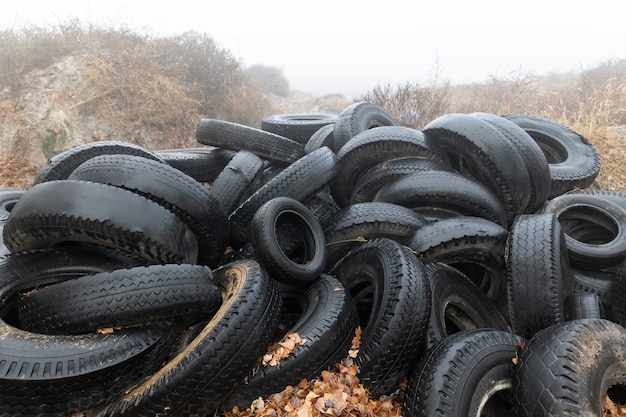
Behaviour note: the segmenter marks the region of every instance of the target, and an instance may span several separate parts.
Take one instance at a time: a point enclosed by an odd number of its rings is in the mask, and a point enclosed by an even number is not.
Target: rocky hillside
[[[253,114],[245,114],[247,97],[241,97],[241,105],[235,101],[232,106],[240,115],[225,112],[204,113],[193,97],[189,97],[183,86],[179,85],[165,74],[140,74],[136,72],[121,80],[124,61],[106,61],[96,55],[84,53],[64,56],[46,68],[31,70],[0,91],[0,154],[1,161],[0,180],[4,186],[24,187],[29,183],[32,176],[48,158],[62,151],[90,141],[113,140],[130,142],[152,149],[176,148],[197,146],[194,135],[195,124],[202,117],[218,118],[259,127],[262,115],[278,113],[313,112],[338,113],[351,103],[342,95],[315,96],[294,90],[286,97],[275,96],[266,92],[253,98],[258,103]],[[146,80],[144,85],[139,80],[142,76]],[[126,85],[115,84],[117,79]]]

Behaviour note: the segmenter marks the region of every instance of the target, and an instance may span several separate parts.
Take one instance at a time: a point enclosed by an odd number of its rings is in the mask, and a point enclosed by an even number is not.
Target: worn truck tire
[[[129,252],[142,257],[152,263],[195,263],[198,257],[198,243],[191,229],[176,215],[164,207],[138,194],[118,187],[83,181],[58,180],[45,182],[31,187],[15,205],[5,225],[3,238],[6,246],[12,252],[17,252],[47,247],[70,242],[89,243]]]
[[[516,416],[533,417],[546,416],[600,416],[607,415],[603,408],[605,397],[619,403],[623,403],[623,393],[626,386],[626,365],[624,358],[626,351],[626,331],[622,326],[604,319],[582,319],[553,325],[541,331],[528,341],[519,358],[520,363],[514,375],[513,384],[513,410]]]
[[[538,116],[523,114],[506,114],[502,116],[524,129],[537,143],[544,153],[549,164],[551,179],[551,189],[548,200],[577,188],[585,188],[591,185],[599,173],[601,164],[600,156],[589,140],[582,135],[555,121]]]
[[[224,265],[214,271],[214,281],[222,290],[223,303],[212,319],[178,347],[168,362],[152,375],[103,408],[96,410],[96,416],[151,416],[168,414],[179,416],[213,415],[220,404],[245,376],[265,351],[271,336],[276,329],[280,318],[281,301],[276,284],[256,261],[243,260]]]
[[[331,271],[345,286],[357,305],[362,329],[361,340],[361,347],[355,361],[359,371],[359,379],[374,397],[393,392],[423,351],[430,310],[430,286],[424,272],[423,264],[410,252],[397,242],[386,238],[376,238],[349,252]]]

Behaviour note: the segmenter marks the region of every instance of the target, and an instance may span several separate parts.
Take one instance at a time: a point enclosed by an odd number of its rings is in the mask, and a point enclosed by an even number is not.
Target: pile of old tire
[[[1,189],[0,308],[0,414],[15,416],[213,416],[221,410],[248,407],[252,401],[322,373],[347,356],[357,327],[361,328],[361,346],[354,359],[360,380],[373,396],[396,395],[404,401],[404,416],[508,416],[599,415],[607,399],[623,405],[626,392],[626,309],[621,307],[626,284],[624,276],[626,196],[612,191],[589,190],[600,170],[600,158],[587,138],[557,122],[528,114],[447,114],[418,130],[400,126],[382,107],[359,101],[338,114],[280,114],[264,117],[260,129],[216,119],[200,119],[196,130],[197,148],[152,150],[123,142],[96,142],[79,146],[51,158],[28,189]],[[296,334],[301,342],[276,366],[261,365],[269,345]]]

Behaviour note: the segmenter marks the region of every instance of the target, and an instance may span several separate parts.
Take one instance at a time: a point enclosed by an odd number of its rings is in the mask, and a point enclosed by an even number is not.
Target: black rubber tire
[[[508,225],[504,208],[499,198],[485,185],[473,179],[452,171],[438,171],[430,170],[413,174],[406,175],[392,181],[383,186],[375,196],[374,201],[388,202],[405,206],[429,218],[433,216],[468,216],[481,217],[504,226]]]
[[[156,154],[140,146],[125,142],[111,141],[101,141],[97,142],[92,142],[81,145],[60,153],[50,158],[34,179],[33,185],[49,181],[62,180],[66,179],[74,169],[84,162],[94,157],[102,155],[120,154],[135,155],[154,160],[161,160]]]
[[[261,129],[290,139],[302,144],[307,144],[308,141],[315,132],[324,126],[330,125],[334,125],[337,118],[337,114],[321,113],[288,113],[286,114],[276,114],[268,116],[262,118],[261,123]]]
[[[373,103],[367,102],[357,102],[347,107],[338,115],[333,132],[333,144],[332,148],[335,152],[339,152],[341,148],[355,136],[360,133],[373,128],[384,126],[395,126],[398,124],[391,115],[381,107]]]
[[[73,415],[103,404],[122,394],[158,368],[166,356],[170,343],[165,344],[163,340],[172,329],[165,327],[142,327],[117,330],[113,335],[102,335],[95,333],[72,336],[39,335],[17,329],[0,321],[0,345],[2,349],[0,360],[7,365],[0,376],[0,414],[8,416],[22,416],[61,417]]]
[[[406,417],[458,416],[479,417],[497,416],[501,417],[514,416],[511,410],[512,383],[515,365],[512,360],[516,358],[526,340],[509,332],[492,329],[475,329],[460,332],[452,335],[438,344],[425,355],[408,381],[402,415]]]
[[[550,195],[551,183],[550,171],[548,162],[543,152],[539,146],[529,134],[520,127],[511,121],[495,114],[480,112],[471,113],[471,115],[491,124],[501,133],[503,137],[511,142],[517,150],[522,158],[529,174],[530,182],[530,198],[528,204],[524,213],[533,213],[540,209]]]
[[[528,341],[520,357],[520,363],[514,374],[513,387],[514,400],[513,409],[517,416],[531,417],[548,416],[604,416],[603,403],[606,395],[622,394],[626,388],[626,330],[618,324],[602,319],[583,319],[554,325],[538,333]],[[623,404],[623,395],[619,398]]]
[[[368,202],[364,203],[354,204],[340,210],[327,221],[324,226],[325,239],[328,248],[327,265],[325,270],[329,270],[344,256],[350,251],[361,245],[364,241],[382,237],[390,238],[404,244],[408,236],[421,227],[425,226],[428,222],[422,216],[406,207],[390,203],[378,202]]]
[[[620,192],[607,190],[587,189],[582,190],[576,190],[576,194],[591,195],[595,196],[599,198],[605,199],[614,203],[626,210],[626,194]]]
[[[433,160],[447,167],[450,166],[447,156],[439,146],[421,132],[417,130],[401,126],[383,126],[379,128],[367,130],[354,136],[337,154],[339,172],[335,180],[330,184],[333,196],[339,205],[343,207],[348,205],[352,194],[357,183],[364,173],[379,163],[396,158],[407,157],[418,157]]]
[[[483,218],[465,216],[441,220],[424,226],[413,232],[406,242],[406,246],[414,250],[423,263],[441,262],[452,266],[465,272],[468,277],[495,303],[506,299],[506,275],[505,249],[508,232],[504,227]],[[477,271],[471,266],[479,266]]]
[[[305,156],[290,165],[275,176],[257,190],[229,215],[230,231],[230,244],[233,248],[238,249],[250,240],[250,224],[255,213],[263,204],[275,197],[288,197],[301,201],[320,190],[332,180],[336,174],[336,156],[329,148],[324,147]]]
[[[613,202],[598,196],[586,194],[571,193],[556,197],[544,205],[541,212],[554,214],[558,218],[565,235],[565,239],[572,266],[583,269],[594,270],[610,268],[620,264],[626,257],[626,210]]]
[[[257,262],[250,260],[241,261],[224,265],[213,271],[213,279],[222,290],[223,303],[210,321],[158,371],[96,414],[102,416],[114,416],[125,415],[142,416],[171,415],[192,417],[198,415],[213,416],[219,405],[245,376],[264,352],[280,318],[281,300],[275,281],[271,279]]]
[[[432,138],[448,155],[454,168],[466,175],[474,178],[485,185],[498,195],[504,207],[509,224],[518,215],[525,211],[530,199],[531,181],[524,161],[511,141],[504,138],[502,133],[491,124],[471,115],[454,113],[441,116],[427,124],[422,130],[426,136]]]
[[[318,219],[323,226],[328,221],[330,217],[337,213],[340,209],[332,197],[330,193],[329,187],[324,187],[323,189],[305,199],[303,203]]]
[[[25,193],[26,189],[12,188],[0,188],[0,236],[2,236],[4,227],[9,215],[15,204],[21,197]],[[10,253],[9,249],[6,246],[3,241],[0,241],[0,259]]]
[[[571,276],[573,288],[573,293],[589,293],[597,295],[600,300],[602,309],[606,315],[602,318],[606,318],[621,324],[617,319],[617,315],[616,310],[620,304],[615,301],[617,294],[615,282],[621,272],[621,268],[616,272],[591,271],[583,270],[576,268],[571,268]]]
[[[110,272],[118,269],[139,266],[145,263],[141,258],[119,251],[97,246],[77,244],[10,254],[5,258],[0,260],[0,315],[11,305],[6,294],[32,290],[34,288],[88,275],[104,272]]]
[[[323,126],[313,133],[305,145],[304,150],[306,154],[313,152],[315,150],[325,146],[333,150],[333,141],[334,123]]]
[[[524,129],[537,143],[542,150],[549,164],[551,179],[551,190],[548,198],[551,199],[577,188],[586,188],[592,184],[600,171],[601,162],[599,154],[589,140],[582,135],[555,121],[538,116],[523,114],[506,114],[502,116]]]
[[[155,153],[165,162],[198,181],[204,183],[212,183],[234,156],[237,152],[235,151],[214,147],[204,147],[200,148],[164,149],[155,151]]]
[[[211,280],[212,275],[211,270],[205,266],[168,264],[135,267],[90,275],[39,288],[26,294],[18,304],[18,316],[21,328],[37,333],[50,334],[76,334],[94,332],[99,329],[128,327],[147,324],[154,321],[176,318],[186,320],[194,316],[198,321],[208,318],[221,304],[221,292]]]
[[[564,308],[565,314],[565,321],[570,321],[582,319],[607,319],[599,295],[595,293],[587,293],[581,292],[579,293],[571,293],[565,300]]]
[[[69,242],[91,243],[129,252],[142,257],[152,263],[195,263],[198,256],[198,245],[194,234],[184,222],[174,214],[160,205],[136,193],[112,186],[95,183],[79,181],[60,180],[44,182],[29,188],[15,205],[5,225],[3,237],[6,246],[12,252],[16,252],[47,247]]]
[[[309,379],[320,376],[321,372],[330,368],[348,355],[358,322],[358,316],[352,299],[340,282],[330,275],[322,274],[319,279],[305,286],[281,286],[280,291],[283,301],[283,318],[286,328],[284,334],[296,333],[302,340],[306,340],[305,345],[296,345],[295,350],[285,358],[281,359],[279,366],[262,366],[250,372],[248,376],[222,404],[220,408],[229,411],[236,405],[241,410],[248,408],[252,401],[260,397],[265,399],[271,394],[279,392],[289,386],[295,386],[304,378]],[[286,320],[286,318],[295,315],[296,319]]]
[[[43,285],[47,285],[77,277],[138,265],[140,260],[117,251],[91,246],[82,245],[75,247],[48,249],[9,255],[0,261],[0,363],[4,364],[0,372],[0,415],[15,416],[67,416],[109,401],[158,368],[170,345],[161,346],[165,334],[172,330],[162,326],[119,330],[111,334],[87,334],[76,336],[62,336],[40,335],[24,331],[15,326],[15,305],[21,294]]]
[[[423,349],[430,312],[430,289],[423,265],[414,255],[397,242],[386,238],[376,238],[353,250],[343,258],[331,272],[342,282],[355,301],[359,314],[362,331],[361,336],[361,346],[355,362],[359,370],[359,379],[375,398],[381,395],[392,393],[417,360]]]
[[[236,151],[245,150],[252,152],[263,159],[284,164],[289,164],[304,156],[304,145],[282,136],[244,125],[226,121],[205,118],[199,120],[196,129],[196,140],[202,144]]]
[[[435,344],[453,334],[461,331],[482,328],[491,328],[503,331],[511,332],[511,328],[492,300],[465,275],[457,269],[443,263],[425,263],[425,272],[429,280],[431,291],[431,310],[426,339],[426,349],[432,348]]]
[[[614,317],[612,317],[615,322],[623,326],[626,324],[626,263],[617,272],[612,283],[611,311]]]
[[[349,204],[354,204],[373,201],[378,191],[386,184],[393,180],[405,175],[432,170],[444,171],[450,169],[450,165],[439,163],[434,160],[416,157],[405,157],[401,158],[391,159],[375,165],[360,176],[352,191]]]
[[[306,206],[300,202],[288,197],[276,197],[263,204],[256,212],[251,222],[251,240],[257,259],[268,271],[273,278],[279,281],[290,284],[306,283],[317,279],[326,266],[327,252],[325,236],[320,222]],[[283,247],[279,234],[280,227],[287,227],[296,247],[288,251]]]
[[[130,155],[104,155],[92,158],[79,166],[68,176],[68,180],[89,181],[119,187],[139,194],[157,203],[171,211],[184,221],[194,234],[198,242],[198,262],[215,268],[226,248],[228,237],[228,221],[217,199],[198,181],[165,163]]]
[[[256,188],[253,187],[252,192],[264,185],[275,177],[284,170],[286,169],[285,165],[275,163],[271,162],[265,161],[265,164],[260,176],[258,177],[259,181],[255,181],[254,184],[256,184]]]
[[[238,204],[235,204],[234,209],[229,213],[231,213],[251,196],[256,192],[279,174],[286,169],[286,165],[277,164],[264,161],[264,165],[259,173],[247,188],[239,199]]]
[[[248,151],[239,151],[224,168],[211,184],[209,191],[210,193],[220,205],[224,213],[231,213],[239,204],[246,191],[253,183],[264,167],[264,161],[256,155]]]
[[[23,188],[4,188],[0,188],[0,222],[6,221],[6,219],[9,215],[16,203],[27,190]]]
[[[553,214],[525,214],[517,217],[511,227],[506,249],[507,259],[509,315],[514,332],[527,339],[540,330],[564,321],[564,300],[572,291],[570,268],[563,232],[557,219]]]

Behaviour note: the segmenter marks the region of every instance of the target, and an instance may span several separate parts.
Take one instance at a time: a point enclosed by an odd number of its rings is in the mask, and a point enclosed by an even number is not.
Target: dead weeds
[[[26,188],[32,185],[34,178],[41,168],[41,166],[36,166],[32,165],[22,156],[9,156],[4,158],[0,158],[0,186],[14,188]]]

